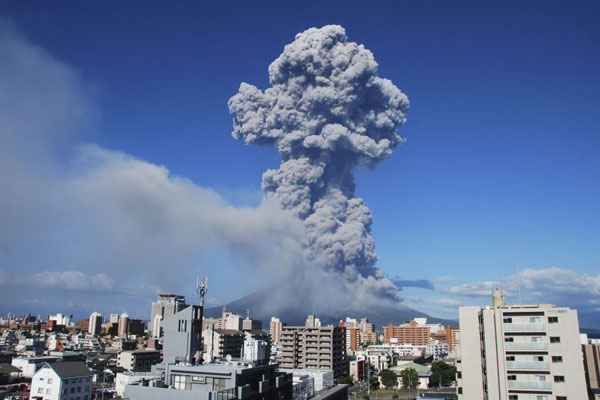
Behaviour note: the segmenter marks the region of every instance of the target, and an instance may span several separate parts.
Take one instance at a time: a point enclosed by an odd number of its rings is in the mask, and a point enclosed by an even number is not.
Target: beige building
[[[460,307],[459,312],[460,334],[459,357],[457,379],[458,400],[578,400],[587,398],[577,312],[571,309],[542,304],[538,305],[505,305],[501,292],[497,290],[494,294],[492,307]]]
[[[345,337],[343,328],[334,326],[326,326],[314,327],[314,318],[309,321],[310,326],[284,326],[281,331],[280,348],[281,346],[280,367],[284,369],[310,369],[315,368],[332,370],[335,378],[347,375],[348,371],[345,350]]]
[[[600,400],[600,345],[596,344],[583,344],[583,352],[585,372],[587,386],[590,397],[589,399]]]
[[[203,359],[205,362],[209,362],[215,359],[225,359],[228,355],[237,359],[241,358],[243,345],[244,345],[244,335],[238,330],[228,330],[211,328],[203,331],[202,335],[203,343]]]
[[[280,340],[281,334],[282,329],[283,325],[280,319],[276,317],[272,317],[271,319],[270,326],[270,331],[271,339],[273,344],[278,345]]]
[[[123,351],[117,355],[117,366],[131,372],[149,372],[152,365],[157,364],[161,362],[161,355],[159,351],[151,350],[136,350],[132,351]]]

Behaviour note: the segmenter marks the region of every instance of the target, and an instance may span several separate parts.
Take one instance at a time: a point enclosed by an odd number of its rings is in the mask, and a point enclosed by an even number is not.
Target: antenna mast
[[[197,277],[196,282],[196,292],[199,298],[199,300],[200,306],[204,307],[208,284],[207,276],[203,278]]]

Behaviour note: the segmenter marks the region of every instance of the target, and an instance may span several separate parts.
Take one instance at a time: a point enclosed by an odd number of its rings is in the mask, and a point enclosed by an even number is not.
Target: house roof
[[[47,365],[51,368],[62,378],[83,377],[90,376],[91,374],[85,363],[80,361],[67,361],[63,362],[58,362]]]

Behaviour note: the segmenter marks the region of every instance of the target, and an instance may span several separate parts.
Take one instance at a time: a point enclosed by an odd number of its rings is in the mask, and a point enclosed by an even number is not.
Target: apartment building
[[[460,338],[459,357],[457,379],[457,391],[459,400],[481,399],[486,400],[579,400],[587,398],[577,312],[571,309],[542,304],[538,305],[506,305],[501,291],[494,291],[491,307],[463,307],[459,308]]]
[[[589,398],[595,400],[600,400],[600,344],[584,344],[582,347],[583,351],[585,374]]]
[[[270,326],[270,333],[272,341],[272,343],[276,345],[280,343],[279,342],[283,325],[281,320],[280,319],[276,317],[272,317],[271,319]]]
[[[161,362],[161,355],[159,351],[153,350],[136,350],[132,351],[124,351],[117,355],[117,366],[129,372],[150,372],[152,365],[157,364]]]
[[[426,346],[431,338],[431,327],[420,323],[420,321],[414,320],[406,324],[398,325],[389,325],[384,327],[384,343],[388,344],[392,343],[405,344],[410,344],[418,346]]]
[[[347,361],[345,351],[345,342],[344,329],[336,326],[315,326],[314,319],[310,321],[310,326],[284,326],[282,329],[280,343],[281,348],[280,367],[286,369],[329,369],[333,371],[335,378],[347,375]]]

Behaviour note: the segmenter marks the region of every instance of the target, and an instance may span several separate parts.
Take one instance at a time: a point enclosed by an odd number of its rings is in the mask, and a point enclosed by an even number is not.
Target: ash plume
[[[372,167],[390,155],[396,146],[404,141],[397,131],[405,122],[409,104],[407,96],[389,80],[378,76],[378,65],[372,53],[362,45],[349,41],[342,26],[330,25],[319,28],[311,28],[297,35],[292,43],[286,45],[283,52],[269,67],[270,87],[263,91],[250,84],[242,83],[237,94],[230,98],[228,103],[233,119],[233,137],[248,144],[275,145],[283,158],[278,169],[265,171],[262,178],[262,188],[266,196],[277,200],[283,209],[290,211],[303,221],[306,234],[305,251],[308,264],[317,265],[328,275],[343,276],[354,288],[356,283],[384,297],[398,299],[398,289],[376,266],[377,259],[374,240],[371,233],[372,215],[362,199],[355,196],[354,168],[361,166]]]

